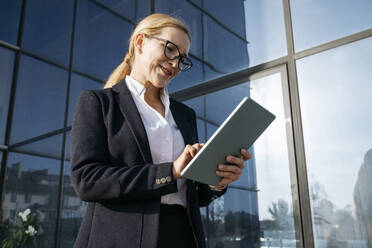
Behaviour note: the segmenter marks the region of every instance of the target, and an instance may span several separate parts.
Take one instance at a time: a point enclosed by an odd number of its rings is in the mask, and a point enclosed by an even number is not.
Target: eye
[[[167,50],[171,52],[175,51],[175,49],[173,47],[169,46],[167,46]]]

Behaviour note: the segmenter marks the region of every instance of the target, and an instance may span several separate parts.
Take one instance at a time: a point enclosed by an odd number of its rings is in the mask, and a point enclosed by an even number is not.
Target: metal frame
[[[21,7],[17,46],[0,40],[0,46],[14,51],[15,55],[7,121],[5,133],[5,143],[0,145],[0,150],[3,154],[1,163],[0,178],[0,199],[3,198],[6,168],[9,152],[14,152],[56,159],[61,160],[60,175],[60,184],[55,235],[55,247],[59,247],[60,235],[60,215],[62,207],[63,189],[63,174],[66,144],[66,135],[72,126],[67,126],[68,110],[68,100],[70,92],[71,74],[75,73],[104,84],[104,81],[88,74],[72,69],[73,41],[75,30],[77,0],[74,3],[74,8],[70,58],[68,67],[59,64],[25,50],[21,46],[27,0],[23,0]],[[286,90],[289,95],[284,99],[290,99],[285,104],[286,116],[290,115],[292,121],[287,128],[289,138],[293,137],[293,140],[288,140],[288,144],[294,144],[294,148],[289,147],[291,181],[293,185],[295,223],[301,223],[300,227],[296,225],[296,230],[301,230],[301,236],[296,238],[301,241],[300,247],[314,247],[314,241],[306,163],[302,125],[296,66],[297,60],[363,39],[372,37],[372,28],[301,51],[296,52],[294,48],[293,31],[290,8],[290,0],[282,0],[283,6],[287,46],[287,55],[283,57],[211,80],[207,81],[195,86],[171,94],[171,96],[181,101],[200,96],[242,83],[261,75],[285,68],[286,73],[281,71],[282,77],[288,77],[288,89],[283,89],[283,94]],[[68,81],[64,124],[64,128],[60,129],[14,144],[10,144],[11,125],[13,116],[20,58],[21,55],[26,55],[68,71]],[[21,146],[59,134],[63,134],[61,158],[29,152],[21,151]],[[223,28],[248,44],[247,40],[227,27],[214,16],[204,9],[203,0],[201,7],[190,0],[186,1],[202,13],[201,18],[203,27],[203,15],[206,15]],[[114,15],[134,25],[136,21],[130,20],[114,10],[95,0],[89,0],[93,3]],[[219,72],[209,62],[204,60],[204,43],[202,39],[202,58],[191,53],[192,57],[203,63],[203,80],[205,80],[205,71],[204,66],[209,66],[213,71]],[[148,0],[151,5],[151,13],[155,13],[155,0]],[[136,0],[136,11],[138,5]],[[205,119],[205,116],[200,118]]]
[[[288,61],[288,73],[292,114],[293,130],[294,135],[295,153],[297,169],[297,175],[293,175],[293,177],[297,176],[297,183],[300,212],[298,213],[302,221],[302,243],[303,247],[314,247],[313,227],[312,223],[310,199],[306,166],[306,162],[304,145],[302,123],[301,124],[300,102],[299,98],[296,66],[295,55],[293,32],[290,7],[290,0],[283,0],[283,7],[284,13],[287,45]]]

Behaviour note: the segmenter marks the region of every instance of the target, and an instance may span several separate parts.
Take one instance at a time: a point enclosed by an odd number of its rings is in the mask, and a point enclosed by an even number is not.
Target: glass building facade
[[[276,115],[276,119],[250,150],[253,158],[247,162],[241,178],[230,186],[226,194],[201,210],[208,248],[257,247],[327,247],[372,248],[372,133],[369,128],[372,122],[372,2],[368,0],[347,1],[315,0],[230,0],[67,0],[0,0],[0,116],[1,206],[0,217],[3,225],[16,219],[19,211],[29,208],[38,214],[39,233],[36,237],[37,247],[72,247],[87,205],[76,196],[69,179],[70,156],[69,138],[74,107],[81,90],[102,88],[109,75],[125,56],[131,31],[140,19],[152,13],[166,13],[184,20],[191,27],[192,45],[190,56],[194,65],[192,69],[178,75],[168,86],[172,96],[195,109],[200,142],[206,142],[243,97],[249,96]]]

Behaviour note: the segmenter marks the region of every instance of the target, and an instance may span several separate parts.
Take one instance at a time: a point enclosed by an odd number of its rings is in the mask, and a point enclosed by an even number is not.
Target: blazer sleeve
[[[198,182],[196,182],[196,190],[198,195],[199,203],[199,207],[204,207],[208,205],[214,200],[226,193],[227,189],[227,187],[224,189],[220,191],[212,190],[209,185]],[[196,114],[194,110],[192,110],[193,116],[193,124],[197,141],[198,143],[198,135],[196,119]]]
[[[173,163],[147,164],[130,165],[125,163],[121,164],[117,164],[110,162],[109,156],[107,131],[103,116],[104,112],[98,97],[94,91],[83,91],[76,106],[72,125],[70,145],[71,155],[71,167],[70,171],[71,181],[75,190],[80,198],[85,201],[98,202],[117,202],[128,200],[156,198],[166,194],[177,192],[177,184],[173,177],[172,169]]]

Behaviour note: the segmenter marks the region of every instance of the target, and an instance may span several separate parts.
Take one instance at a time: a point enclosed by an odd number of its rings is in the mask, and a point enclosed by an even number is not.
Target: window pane
[[[249,60],[247,48],[247,43],[237,37],[212,20],[209,16],[203,15],[204,25],[204,59],[208,62],[214,67],[214,71],[219,73],[226,74],[234,72],[249,66]],[[206,81],[214,77],[206,71]],[[243,16],[240,18],[244,18]]]
[[[331,0],[326,0],[318,1],[314,0],[302,1],[296,1],[290,0],[295,46],[295,50],[299,51],[318,45],[358,32],[371,28],[372,28],[372,1],[368,0],[360,0],[356,1],[340,0],[336,2]]]
[[[191,0],[189,1],[195,4],[200,7],[202,7],[202,0]]]
[[[245,28],[244,13],[244,1],[240,0],[234,0],[230,1],[222,0],[204,0],[203,3],[204,9],[214,17],[220,22],[222,23],[234,32],[241,36],[241,37],[245,38],[246,35],[245,31],[246,27]]]
[[[372,99],[371,94],[372,90],[371,77],[372,51],[371,47],[372,37],[299,60],[297,64],[301,110],[308,173],[310,188],[313,225],[316,247],[332,247],[349,244],[350,246],[367,247],[372,247],[372,220],[371,216],[372,202],[372,193],[370,185],[372,177],[371,142],[372,138],[371,128],[372,116]]]
[[[205,102],[204,98],[206,97],[202,96],[200,97],[198,97],[187,100],[183,102],[183,103],[192,108],[195,112],[197,116],[205,118],[205,106],[204,102]]]
[[[205,129],[206,122],[205,121],[198,118],[197,119],[197,123],[198,135],[199,143],[204,143],[206,142]]]
[[[72,25],[74,1],[70,1],[48,0],[49,1],[38,0],[34,0],[31,2],[27,2],[26,9],[25,20],[22,45],[24,49],[48,59],[49,59],[65,66],[68,66],[69,61]]]
[[[5,132],[7,120],[8,108],[10,93],[12,76],[13,72],[14,57],[14,53],[10,50],[0,47],[0,144],[4,144],[5,140]]]
[[[37,247],[44,248],[54,247],[54,239],[56,219],[57,210],[60,160],[49,159],[15,153],[9,153],[7,169],[5,178],[4,196],[2,208],[3,217],[2,222],[13,221],[19,218],[17,215],[19,211],[23,211],[27,208],[30,208],[32,212],[37,214],[37,225],[38,234],[36,237]]]
[[[21,8],[22,0],[15,0],[9,1],[3,0],[5,1],[0,1],[0,23],[3,25],[0,25],[0,40],[2,40],[12,44],[17,45],[17,40],[18,30]]]
[[[287,55],[287,51],[285,33],[285,28],[282,1],[272,0],[252,0],[248,1],[244,1],[246,32],[247,41],[248,39],[249,67],[250,67],[276,59]]]
[[[66,161],[70,161],[70,132],[67,132],[66,135],[66,144],[65,155],[65,159]]]
[[[71,83],[70,90],[69,103],[68,124],[69,125],[73,124],[72,123],[73,115],[76,103],[77,103],[78,98],[83,90],[88,89],[98,89],[103,88],[102,84],[98,82],[85,77],[74,73],[72,73],[71,76]]]
[[[282,82],[281,73],[276,73],[271,75],[206,95],[206,116],[209,121],[207,125],[207,136],[210,137],[218,127],[245,96],[251,97],[260,104],[277,116],[275,120],[249,150],[253,158],[245,162],[245,168],[239,180],[231,184],[224,197],[215,202],[209,208],[209,221],[207,227],[209,231],[208,247],[295,247],[300,245],[296,239],[300,234],[296,234],[295,221],[293,211],[294,202],[292,198],[295,193],[290,190],[296,186],[290,181],[290,160],[289,147],[293,147],[286,125],[290,119],[289,111],[285,109],[285,99],[283,95],[286,82]]]
[[[64,186],[63,203],[60,216],[61,220],[60,246],[62,248],[68,248],[72,247],[76,239],[81,223],[86,211],[87,203],[80,200],[80,199],[76,194],[70,181],[70,163],[65,160],[64,167]],[[66,149],[69,149],[69,145],[70,144],[66,143]]]
[[[78,3],[74,49],[73,67],[77,70],[89,74],[102,80],[106,80],[114,69],[122,62],[128,48],[128,42],[130,33],[133,27],[133,25],[114,15],[93,3],[89,2],[86,0],[78,1]]]
[[[206,141],[205,128],[205,126],[206,122],[202,119],[200,118],[204,118],[205,114],[204,113],[204,96],[200,96],[202,97],[198,97],[184,101],[183,103],[187,105],[192,108],[195,112],[197,117],[197,125],[198,133],[199,143],[202,143]]]
[[[202,56],[202,36],[203,34],[201,24],[201,14],[199,10],[186,1],[178,0],[174,1],[166,0],[156,0],[155,3],[155,8],[156,12],[162,12],[181,19],[188,25],[191,30],[192,41],[192,45],[189,52],[201,58]]]
[[[193,64],[192,68],[185,72],[181,72],[174,78],[172,80],[167,86],[170,93],[174,92],[194,86],[203,81],[202,63],[195,59],[191,58]]]
[[[151,1],[145,0],[137,0],[137,11],[136,18],[137,22],[138,22],[145,17],[151,14]]]
[[[50,137],[21,146],[12,149],[15,151],[29,153],[34,154],[40,156],[45,156],[50,158],[61,159],[62,145],[62,134]]]
[[[17,85],[12,125],[11,134],[11,143],[16,143],[20,141],[40,135],[63,127],[66,101],[67,79],[67,72],[51,65],[32,58],[27,56],[21,56]]]
[[[109,8],[120,14],[125,17],[132,20],[135,20],[135,16],[136,0],[97,0],[97,2],[99,2]]]

